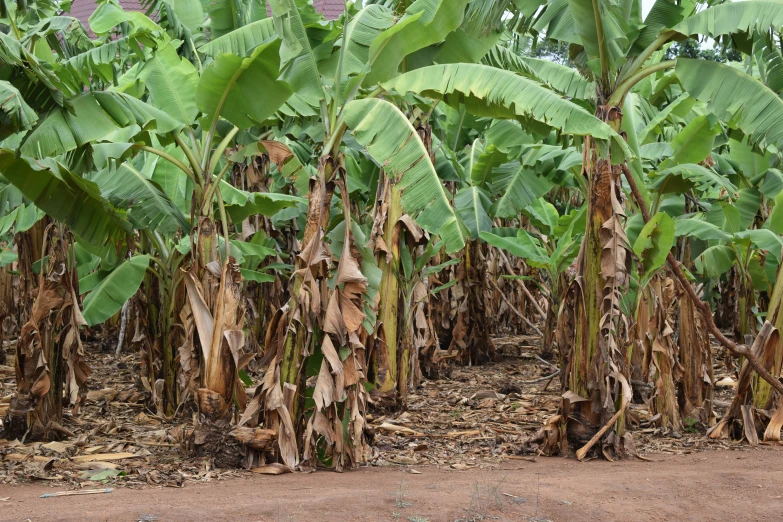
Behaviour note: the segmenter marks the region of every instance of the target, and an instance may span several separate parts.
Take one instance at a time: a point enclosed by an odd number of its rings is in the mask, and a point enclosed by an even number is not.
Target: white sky
[[[645,18],[652,7],[655,1],[656,0],[642,0],[642,11],[643,17],[642,15],[643,20]]]

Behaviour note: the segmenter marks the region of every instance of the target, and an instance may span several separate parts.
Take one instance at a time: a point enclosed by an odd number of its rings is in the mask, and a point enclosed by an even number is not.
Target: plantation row
[[[147,0],[148,14],[124,11],[116,0],[100,1],[86,28],[56,0],[0,3],[0,141],[2,273],[0,280],[4,334],[15,348],[16,391],[4,420],[5,437],[39,441],[67,437],[62,409],[79,410],[90,374],[83,343],[85,332],[95,332],[141,353],[140,384],[152,409],[165,419],[197,410],[191,445],[197,454],[214,456],[219,466],[273,459],[293,468],[304,461],[344,469],[366,461],[368,403],[404,409],[408,391],[449,364],[480,364],[497,356],[489,334],[528,331],[543,334],[543,352],[559,359],[563,397],[560,414],[544,425],[537,441],[545,454],[571,449],[622,457],[630,441],[629,403],[644,400],[660,426],[676,429],[701,421],[711,437],[780,438],[783,280],[778,275],[783,239],[783,172],[778,170],[783,142],[783,4],[767,0],[702,4],[658,0],[643,20],[639,2],[628,0],[386,0],[346,3],[344,15],[329,22],[304,0],[269,0],[272,17],[258,0],[181,1]],[[727,366],[739,365],[736,396],[727,415],[715,422],[710,336],[727,350]],[[719,48],[706,59],[675,56],[688,39],[709,39]]]

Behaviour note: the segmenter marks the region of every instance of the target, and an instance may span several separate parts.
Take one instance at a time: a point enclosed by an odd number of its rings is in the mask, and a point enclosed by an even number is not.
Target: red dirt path
[[[783,448],[765,447],[756,450],[703,452],[686,455],[650,455],[655,462],[627,461],[613,463],[602,461],[580,463],[572,459],[540,458],[535,462],[509,461],[495,469],[450,470],[422,467],[417,475],[398,468],[366,468],[341,474],[323,471],[279,476],[256,475],[203,484],[188,483],[184,488],[117,489],[110,494],[41,499],[38,495],[59,490],[44,485],[0,486],[0,497],[11,497],[0,503],[0,520],[31,521],[78,520],[107,521],[266,521],[281,522],[354,521],[363,522],[386,521],[436,522],[461,520],[566,521],[601,520],[655,521],[672,520],[780,520],[783,516]]]

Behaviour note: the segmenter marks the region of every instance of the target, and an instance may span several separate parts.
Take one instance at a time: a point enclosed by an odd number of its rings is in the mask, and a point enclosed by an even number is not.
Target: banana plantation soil
[[[79,412],[66,414],[62,425],[74,435],[62,441],[43,444],[0,439],[0,520],[162,520],[361,521],[598,520],[723,520],[727,519],[780,520],[783,504],[779,478],[783,462],[783,446],[765,445],[755,448],[739,442],[707,439],[704,426],[687,422],[682,433],[659,428],[642,403],[633,405],[630,417],[638,460],[578,462],[573,458],[536,456],[536,445],[530,441],[546,419],[557,412],[559,381],[555,367],[538,356],[540,340],[530,335],[495,339],[501,360],[484,366],[448,368],[410,394],[406,412],[387,412],[378,404],[368,418],[374,439],[368,466],[342,474],[320,471],[271,476],[259,474],[265,470],[220,470],[199,459],[189,458],[183,448],[192,427],[192,411],[185,408],[173,420],[147,406],[152,390],[140,380],[138,355],[126,351],[117,359],[110,334],[89,343],[86,359],[94,371],[88,384],[90,390]],[[727,411],[737,373],[727,370],[721,350],[714,345],[715,374],[720,384],[713,404],[718,417]],[[14,389],[13,367],[0,365],[0,419],[4,414]],[[112,487],[112,493],[39,499],[42,493],[77,492]],[[250,367],[251,378],[259,383],[262,369]]]
[[[612,463],[598,460],[583,463],[561,458],[539,459],[535,462],[507,463],[494,469],[475,469],[460,471],[423,467],[417,475],[398,469],[365,468],[340,474],[325,472],[271,476],[254,475],[206,484],[195,484],[180,488],[118,489],[109,494],[41,499],[39,495],[60,490],[40,484],[24,486],[1,486],[0,520],[62,521],[253,521],[290,522],[345,521],[369,522],[380,521],[543,521],[624,520],[632,521],[695,520],[713,521],[734,520],[780,520],[783,504],[779,470],[783,467],[783,448],[711,452],[688,455],[655,457],[655,462],[627,461]]]

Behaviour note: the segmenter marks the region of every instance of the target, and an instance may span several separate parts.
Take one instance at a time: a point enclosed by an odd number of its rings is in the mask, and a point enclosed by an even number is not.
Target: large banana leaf
[[[502,152],[494,144],[490,143],[485,147],[479,140],[475,140],[471,150],[469,158],[470,162],[468,170],[470,174],[470,181],[473,186],[479,187],[483,187],[493,182],[495,170],[501,165],[508,160],[507,155]]]
[[[517,54],[505,46],[497,45],[485,56],[482,62],[488,65],[518,73],[545,83],[555,91],[570,98],[583,99],[595,99],[595,84],[588,81],[574,69],[548,60],[526,57]]]
[[[476,186],[470,186],[462,189],[454,196],[454,205],[458,210],[459,215],[470,233],[470,238],[473,240],[478,239],[481,232],[489,232],[492,228],[492,221],[488,214],[491,203],[488,196],[484,190]]]
[[[141,169],[143,173],[148,174],[150,179],[158,186],[175,205],[183,215],[189,215],[192,201],[192,195],[194,187],[193,181],[171,162],[152,154],[144,154],[145,166]],[[182,162],[187,162],[184,152],[178,146],[170,145],[164,151]]]
[[[716,226],[725,232],[735,234],[749,229],[754,221],[762,199],[760,193],[754,189],[741,189],[735,203],[729,203],[724,201],[720,201],[713,204],[710,210],[705,216],[706,221]]]
[[[733,265],[736,258],[735,253],[728,245],[718,245],[707,248],[694,260],[696,271],[706,277],[718,277],[730,270]]]
[[[707,196],[719,197],[721,191],[727,191],[731,197],[735,197],[738,189],[727,178],[718,174],[712,170],[697,164],[682,164],[650,174],[652,180],[651,187],[660,194],[669,193],[676,193],[680,194],[696,188]]]
[[[116,65],[129,58],[132,53],[131,44],[138,44],[140,35],[134,35],[112,40],[72,56],[61,65],[55,65],[61,78],[65,81],[70,81],[71,86],[75,88],[79,85],[89,85],[91,78],[97,78],[106,83],[113,82]],[[148,45],[154,45],[152,38],[147,38],[142,41]],[[69,73],[73,78],[66,78]]]
[[[209,20],[209,27],[210,33],[216,37],[221,37],[229,33],[238,28],[239,21],[236,12],[238,3],[233,0],[212,0],[208,2],[204,2]]]
[[[581,41],[580,37],[576,30],[572,11],[569,7],[569,0],[551,0],[546,3],[546,8],[535,21],[533,28],[537,31],[544,32],[549,39],[580,45]]]
[[[758,32],[765,33],[771,30],[779,31],[783,23],[783,3],[766,0],[753,0],[744,2],[728,2],[708,8],[689,17],[674,26],[672,30],[685,36],[696,35],[696,34],[714,37],[742,32]]]
[[[642,279],[645,283],[666,261],[667,256],[673,246],[675,235],[675,227],[674,222],[670,216],[663,212],[658,212],[643,227],[633,246],[634,252],[641,262],[643,275]]]
[[[285,208],[296,206],[307,201],[303,198],[286,194],[276,193],[257,192],[251,193],[240,190],[221,180],[219,189],[223,198],[227,212],[235,224],[239,224],[250,215],[259,214],[266,216],[271,216]]]
[[[78,176],[54,161],[38,162],[19,157],[11,150],[0,149],[0,170],[5,178],[17,187],[25,197],[53,218],[64,223],[78,236],[96,246],[100,247],[122,238],[133,231],[123,212],[115,208],[103,198],[96,184]]]
[[[180,227],[187,233],[190,229],[190,224],[184,215],[162,190],[157,184],[127,163],[123,163],[116,169],[112,168],[104,169],[92,179],[99,187],[104,197],[108,199],[115,207],[128,209],[128,216],[136,229],[147,229],[156,230],[165,235],[173,235]],[[184,174],[179,173],[182,178],[187,178]]]
[[[127,23],[129,27],[129,31],[125,34],[134,34],[138,31],[144,31],[149,32],[162,31],[162,28],[141,12],[135,11],[124,11],[122,7],[117,0],[110,0],[100,3],[88,20],[89,26],[92,31],[97,34],[104,34],[109,32],[120,24]]]
[[[488,34],[475,37],[468,34],[469,28],[465,20],[460,28],[448,34],[442,43],[430,46],[410,55],[406,60],[409,70],[437,63],[443,64],[450,63],[479,63],[496,44],[501,37],[501,33],[493,31]]]
[[[779,262],[783,245],[783,239],[777,234],[767,229],[754,229],[741,231],[733,235],[737,239],[749,239],[752,244],[758,249],[766,251]]]
[[[535,171],[527,165],[516,163],[512,163],[503,166],[499,171],[499,175],[492,186],[493,193],[499,195],[492,208],[491,213],[493,217],[508,218],[517,217],[522,210],[552,189],[553,183],[545,177],[537,175]]]
[[[93,326],[104,322],[119,311],[127,300],[135,294],[142,282],[150,260],[150,255],[139,255],[123,262],[110,271],[97,271],[90,274],[80,280],[80,292],[89,292],[84,299],[84,308],[82,313],[88,325]]]
[[[373,65],[364,82],[365,85],[373,85],[390,79],[396,76],[406,56],[425,47],[441,42],[453,31],[461,26],[468,0],[416,0],[407,9],[405,14],[396,24],[379,35],[370,45],[369,62]]]
[[[480,235],[481,239],[494,246],[506,250],[513,255],[521,258],[538,266],[543,267],[549,266],[550,259],[546,252],[530,235],[524,228],[517,231],[517,237],[504,237],[488,232],[482,232]]]
[[[276,32],[272,18],[266,18],[252,23],[232,31],[199,47],[199,51],[209,56],[215,57],[222,53],[233,54],[242,57],[247,57],[260,45],[268,42],[278,36]]]
[[[154,130],[161,134],[180,129],[182,125],[160,110],[142,101],[123,93],[103,91],[82,94],[70,100],[71,110],[63,108],[54,111],[32,132],[28,135],[21,147],[21,152],[26,155],[41,158],[59,155],[91,142],[99,141],[119,129]]]
[[[753,179],[766,172],[770,166],[771,155],[767,154],[759,154],[752,149],[754,148],[747,144],[746,140],[741,141],[731,138],[728,143],[729,147],[729,152],[727,156],[733,167],[743,174],[746,178]]]
[[[341,65],[342,81],[345,81],[348,77],[368,73],[370,69],[370,47],[373,41],[384,31],[393,26],[396,18],[393,11],[381,5],[372,4],[365,7],[351,19],[345,30],[345,48],[342,52],[343,61]],[[329,57],[325,63],[319,64],[325,77],[330,78],[335,76],[338,68],[341,54],[340,48]]]
[[[721,129],[718,120],[711,114],[694,117],[671,141],[672,155],[660,167],[665,168],[673,165],[689,163],[697,164],[703,161],[712,151],[715,139]]]
[[[402,208],[410,214],[423,229],[442,238],[449,253],[464,248],[465,241],[461,225],[426,150],[418,134],[401,111],[389,102],[371,98],[349,102],[344,109],[345,120],[357,142],[367,149],[369,156],[384,168],[389,178],[396,180],[397,186],[402,193]]]
[[[479,64],[449,64],[431,66],[408,72],[382,85],[387,90],[395,90],[401,93],[412,92],[429,97],[443,100],[454,107],[464,103],[468,111],[479,116],[516,119],[543,132],[555,128],[567,134],[589,135],[599,139],[614,139],[627,156],[631,156],[624,141],[606,124],[581,107],[561,97],[538,83],[510,72]]]
[[[221,54],[205,69],[198,83],[196,94],[197,107],[210,118],[223,117],[241,129],[245,129],[261,123],[277,111],[293,92],[290,86],[283,81],[277,79],[279,75],[279,56],[280,40],[275,40],[265,44],[259,45],[247,59],[231,54]]]
[[[30,129],[38,118],[37,113],[26,103],[21,94],[12,84],[4,80],[0,80],[0,109],[3,113],[0,119],[0,124],[2,124],[2,130],[0,130],[0,139],[17,130]]]
[[[655,142],[659,129],[665,121],[673,115],[682,116],[692,110],[693,106],[697,103],[696,100],[685,93],[675,99],[653,117],[649,121],[645,127],[638,131],[637,139],[639,144]]]
[[[770,146],[775,146],[779,151],[783,146],[783,102],[777,94],[757,80],[737,69],[715,62],[681,58],[677,58],[675,72],[682,86],[693,98],[706,103],[710,111],[731,127],[740,129],[748,136],[751,143],[765,149]],[[779,7],[783,10],[783,3],[779,3]]]
[[[200,0],[172,0],[160,2],[166,12],[166,17],[170,27],[173,25],[182,24],[190,33],[194,33],[204,24],[205,18],[202,4]],[[145,4],[151,4],[152,0],[141,0]]]
[[[777,93],[783,92],[783,54],[774,41],[770,41],[767,36],[756,35],[754,42],[753,53],[756,60],[756,65],[760,67],[763,71],[764,83],[772,90]]]
[[[284,70],[282,77],[294,90],[296,100],[292,101],[294,108],[300,111],[304,109],[303,103],[311,107],[317,107],[324,98],[321,82],[316,59],[314,55],[295,0],[268,0],[273,16],[275,28],[282,40],[282,45],[280,49],[281,65]]]
[[[626,133],[627,141],[629,147],[636,157],[628,162],[629,169],[640,191],[640,195],[649,208],[651,205],[649,194],[644,179],[644,172],[641,160],[641,149],[639,145],[638,131],[640,127],[640,118],[639,114],[643,109],[644,106],[639,95],[630,92],[626,97],[624,105],[624,117],[620,129]]]
[[[698,214],[675,221],[675,236],[680,236],[695,237],[704,241],[713,240],[729,241],[731,236],[712,223],[704,221],[701,214]]]
[[[635,2],[616,0],[568,0],[569,8],[574,20],[574,26],[588,58],[587,64],[594,73],[598,74],[601,70],[600,56],[605,58],[607,70],[616,70],[624,63],[630,44],[638,34],[638,28],[634,23],[630,12]]]
[[[530,223],[537,227],[544,235],[549,236],[556,237],[556,232],[559,222],[560,216],[555,206],[550,203],[544,198],[540,198],[523,210],[523,214],[530,219]]]
[[[151,58],[145,62],[139,73],[139,78],[143,80],[150,95],[150,103],[166,113],[180,123],[190,125],[196,118],[198,111],[196,104],[196,86],[198,82],[198,73],[192,63],[179,57],[175,47],[170,41],[157,48]]]

